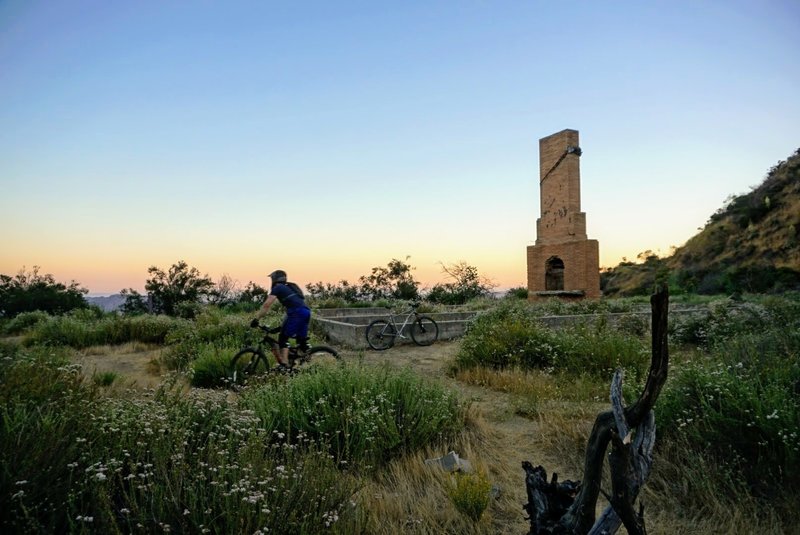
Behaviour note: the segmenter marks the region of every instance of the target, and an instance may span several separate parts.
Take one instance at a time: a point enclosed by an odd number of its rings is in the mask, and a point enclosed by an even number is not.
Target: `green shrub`
[[[585,373],[597,376],[612,377],[614,369],[621,368],[626,371],[626,377],[638,381],[646,370],[650,360],[650,346],[644,339],[615,330],[602,321],[595,326],[580,326],[563,329],[558,333],[554,333],[556,342],[562,354],[561,360],[554,363],[554,369],[577,375]]]
[[[229,350],[231,358],[242,346],[254,344],[260,332],[249,327],[249,321],[240,315],[228,315],[214,309],[208,309],[193,322],[185,322],[177,329],[171,331],[167,337],[166,342],[169,346],[163,357],[165,363],[169,369],[178,370],[184,370],[197,358],[202,354],[210,350]],[[266,322],[278,325],[280,317],[276,311],[268,316]]]
[[[447,489],[448,494],[452,502],[457,510],[475,522],[479,521],[489,504],[491,488],[491,484],[484,474],[480,473],[457,473],[451,476]]]
[[[609,375],[614,368],[623,367],[636,377],[642,372],[649,360],[648,346],[642,339],[613,329],[602,319],[593,326],[580,325],[552,330],[540,324],[530,307],[504,304],[493,310],[485,312],[476,317],[462,340],[461,346],[456,358],[456,366],[462,369],[481,366],[497,369],[505,368],[540,369],[569,373],[579,375],[584,373]]]
[[[164,343],[172,331],[186,325],[187,321],[163,316],[142,315],[129,317],[109,316],[98,319],[86,318],[83,314],[71,315],[51,317],[36,324],[26,339],[26,344],[64,345],[78,349],[98,345],[115,345],[135,341],[154,344]]]
[[[760,492],[766,492],[777,481],[786,486],[800,489],[800,399],[797,394],[800,383],[800,330],[773,329],[758,333],[745,333],[730,338],[717,344],[708,359],[674,367],[656,408],[659,427],[667,440],[682,440],[714,458],[718,463],[742,474],[746,481]]]
[[[104,372],[96,373],[92,375],[92,380],[95,385],[102,387],[107,387],[111,385],[118,378],[118,374],[112,371],[106,371]]]
[[[105,314],[101,308],[97,306],[91,305],[84,308],[73,309],[65,314],[70,317],[80,321],[94,321],[103,318]]]
[[[244,404],[255,412],[267,432],[296,441],[306,437],[325,444],[338,462],[365,467],[380,464],[405,452],[415,451],[436,441],[454,436],[464,426],[464,409],[455,394],[434,383],[427,382],[409,371],[395,371],[388,367],[379,369],[341,365],[334,367],[319,367],[285,381],[275,381],[244,393]]]
[[[757,301],[739,302],[728,299],[716,299],[707,304],[708,312],[689,316],[680,316],[670,322],[671,340],[684,344],[696,345],[705,349],[711,349],[716,345],[721,344],[732,337],[747,333],[758,333],[770,328],[774,325],[782,325],[789,328],[800,325],[800,303],[786,298],[770,297]]]
[[[511,288],[506,292],[505,297],[509,298],[526,300],[528,297],[528,288],[524,286],[517,287]]]
[[[619,318],[616,324],[616,328],[621,332],[638,337],[643,337],[650,332],[651,318],[640,314],[625,314]]]
[[[230,370],[231,359],[239,349],[238,347],[217,347],[211,344],[206,344],[199,347],[197,356],[191,365],[190,381],[192,386],[204,388],[211,388],[225,386],[227,383]]]
[[[23,312],[19,314],[14,318],[8,321],[4,327],[3,332],[8,335],[14,335],[19,334],[33,327],[39,323],[49,319],[50,315],[43,311],[37,311],[27,312]]]

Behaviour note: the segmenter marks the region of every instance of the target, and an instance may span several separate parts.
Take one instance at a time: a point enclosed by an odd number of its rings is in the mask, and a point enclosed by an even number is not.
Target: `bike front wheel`
[[[397,334],[394,326],[387,321],[378,319],[369,324],[366,330],[366,339],[370,347],[375,350],[385,350],[391,347],[394,343]]]
[[[439,329],[437,323],[431,318],[427,316],[420,316],[410,325],[410,334],[413,341],[420,346],[427,346],[432,344],[438,339]]]
[[[244,383],[247,377],[257,372],[261,363],[264,370],[267,368],[267,362],[265,354],[257,349],[247,348],[238,352],[231,361],[229,377],[230,381],[234,384],[240,385]]]

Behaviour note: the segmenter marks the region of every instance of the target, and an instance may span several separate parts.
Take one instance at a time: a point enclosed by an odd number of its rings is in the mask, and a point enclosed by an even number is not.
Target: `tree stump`
[[[530,517],[530,535],[561,534],[613,534],[623,524],[630,534],[646,534],[642,504],[636,512],[634,505],[639,492],[649,474],[652,463],[652,451],[655,440],[655,420],[652,410],[667,378],[669,359],[667,343],[668,289],[663,285],[651,298],[652,322],[652,341],[651,362],[645,386],[637,401],[626,409],[622,396],[622,372],[618,369],[612,381],[610,397],[612,408],[597,416],[587,444],[582,482],[565,481],[559,485],[557,475],[548,483],[545,469],[525,461],[521,464],[525,471],[528,503],[523,507]],[[602,467],[609,444],[612,452],[608,455],[612,489],[611,495],[606,497],[611,504],[595,522],[595,509],[601,489]]]

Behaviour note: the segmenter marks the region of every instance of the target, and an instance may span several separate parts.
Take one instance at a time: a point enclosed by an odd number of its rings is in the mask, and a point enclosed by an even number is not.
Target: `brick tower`
[[[528,293],[531,300],[552,296],[567,298],[600,298],[599,267],[599,245],[597,240],[588,240],[586,232],[586,214],[580,211],[580,154],[578,131],[567,129],[539,140],[540,160],[540,217],[537,221],[537,238],[534,246],[527,246],[527,279]]]

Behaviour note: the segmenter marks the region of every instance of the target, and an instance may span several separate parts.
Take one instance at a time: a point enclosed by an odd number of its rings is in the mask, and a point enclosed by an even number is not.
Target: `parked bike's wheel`
[[[259,363],[263,363],[261,367],[265,370],[267,366],[266,356],[261,352],[252,348],[247,348],[238,352],[231,361],[230,372],[229,378],[233,384],[243,384],[247,376],[251,375],[257,372],[259,367]]]
[[[430,345],[438,339],[439,329],[437,324],[432,318],[425,316],[420,316],[410,325],[410,334],[412,339],[417,345],[424,346]]]
[[[375,350],[384,350],[390,348],[394,343],[397,334],[394,326],[385,320],[378,319],[369,324],[366,330],[366,338],[369,346]]]

